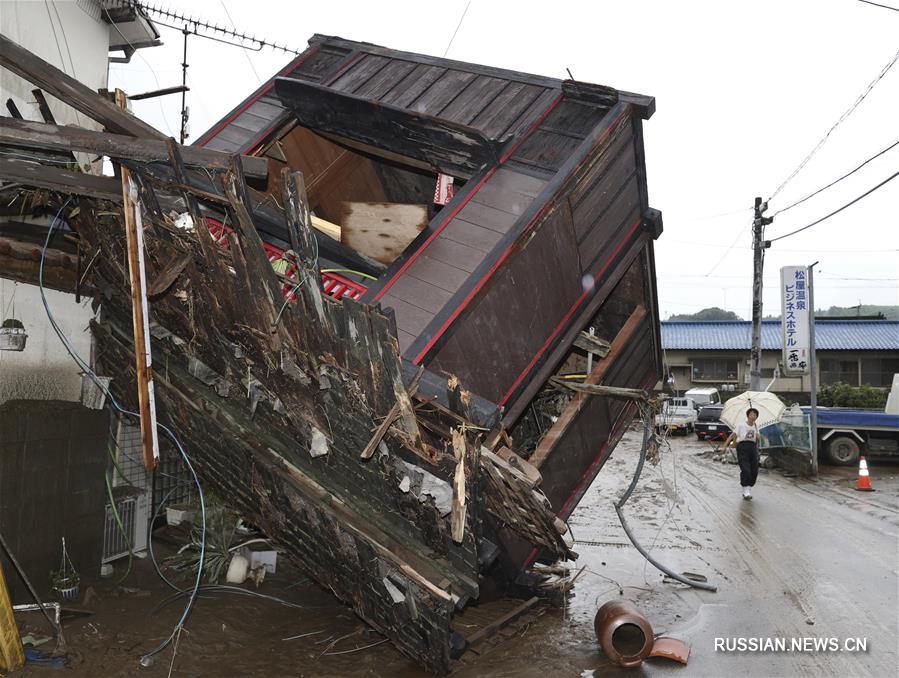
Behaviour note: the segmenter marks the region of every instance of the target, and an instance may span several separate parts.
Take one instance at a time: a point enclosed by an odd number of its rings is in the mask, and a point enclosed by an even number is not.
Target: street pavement
[[[633,477],[641,434],[631,430],[619,445],[569,522],[580,554],[575,568],[586,567],[568,607],[546,615],[519,637],[506,641],[476,663],[477,674],[504,676],[639,676],[899,676],[897,653],[897,573],[899,569],[899,462],[873,462],[870,467],[875,493],[854,492],[857,469],[823,466],[818,482],[785,477],[779,470],[761,470],[752,502],[742,500],[737,466],[711,460],[711,445],[691,438],[673,438],[656,466],[647,465],[636,491],[624,509],[632,530],[657,560],[676,572],[698,573],[720,588],[717,593],[691,589],[668,579],[643,559],[629,543],[611,506]],[[600,652],[592,628],[593,615],[604,601],[619,597],[631,599],[645,613],[656,632],[686,640],[692,649],[687,667],[664,659],[651,659],[635,670],[617,669]],[[764,650],[777,639],[787,643],[825,644],[825,651],[788,651]],[[756,642],[761,651],[725,651],[741,638],[748,649]],[[861,643],[866,642],[866,651],[846,651]]]

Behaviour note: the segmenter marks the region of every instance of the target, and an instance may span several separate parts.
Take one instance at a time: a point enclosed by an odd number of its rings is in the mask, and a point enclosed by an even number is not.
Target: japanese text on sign
[[[809,373],[809,329],[808,284],[806,267],[790,266],[781,268],[782,333],[783,361],[784,373],[788,375],[801,375]]]

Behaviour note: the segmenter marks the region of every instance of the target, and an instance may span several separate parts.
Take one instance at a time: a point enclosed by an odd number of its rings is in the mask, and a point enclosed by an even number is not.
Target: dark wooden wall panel
[[[499,402],[508,387],[524,369],[565,312],[581,294],[580,279],[575,239],[567,211],[561,206],[551,212],[535,227],[532,238],[493,275],[488,292],[476,301],[465,319],[428,366],[433,370],[461,376],[467,388],[493,402]],[[534,271],[551,271],[551,275],[541,275],[541,284],[535,285],[529,282]]]
[[[612,430],[626,406],[624,400],[590,396],[553,448],[540,469],[544,479],[541,487],[556,510],[561,511],[561,517],[566,518],[577,504],[576,499],[562,511],[571,496],[577,489],[591,465],[607,444]],[[624,351],[613,358],[614,362],[600,383],[607,385],[637,387],[655,371],[651,326],[652,316],[647,316]],[[579,491],[581,495],[601,468],[606,459],[602,459]],[[610,453],[608,447],[603,454]]]

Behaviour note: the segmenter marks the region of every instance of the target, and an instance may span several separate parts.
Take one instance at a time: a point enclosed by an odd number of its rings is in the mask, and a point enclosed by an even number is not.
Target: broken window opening
[[[612,343],[637,308],[650,302],[646,297],[644,258],[640,256],[636,258],[596,313],[581,329],[571,348],[552,375],[543,385],[517,420],[508,430],[513,442],[512,450],[521,457],[529,459],[559,419],[572,399],[574,392],[553,383],[553,379],[561,379],[583,382],[592,374],[594,379],[599,378],[603,383],[604,362]],[[612,377],[610,385],[617,385]],[[592,361],[587,357],[593,352]]]
[[[314,228],[360,255],[372,265],[367,271],[360,271],[349,261],[341,260],[339,256],[319,257],[326,293],[334,297],[348,296],[356,300],[394,262],[416,248],[416,241],[442,206],[465,182],[458,179],[448,180],[423,163],[332,135],[324,135],[298,124],[291,124],[258,152],[270,161],[266,192],[272,195],[281,195],[281,169],[288,167],[303,172]],[[267,252],[274,263],[280,255],[280,248],[266,246]]]

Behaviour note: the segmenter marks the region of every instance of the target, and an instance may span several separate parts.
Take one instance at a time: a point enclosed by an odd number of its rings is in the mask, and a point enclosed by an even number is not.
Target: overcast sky
[[[665,230],[656,248],[662,318],[715,305],[751,317],[751,207],[755,194],[768,198],[899,51],[899,14],[853,0],[762,0],[747,3],[634,0],[614,2],[447,0],[438,3],[371,1],[184,0],[166,6],[224,26],[233,22],[240,31],[303,49],[311,34],[323,33],[441,57],[447,48],[461,16],[469,5],[447,57],[562,78],[569,67],[575,78],[656,96],[657,112],[644,126],[650,203],[664,213]],[[779,314],[778,279],[780,266],[809,264],[819,259],[815,305],[899,304],[899,178],[819,226],[773,244],[766,257],[764,313]],[[807,165],[771,202],[770,214],[826,184],[899,139],[899,63],[878,84]],[[199,136],[293,57],[270,49],[249,51],[192,36],[187,47],[191,138]],[[843,205],[899,170],[898,146],[836,186],[777,217],[765,234],[770,239],[805,225]],[[140,50],[129,65],[111,64],[110,83],[133,93],[181,83],[182,33],[159,25],[165,46]],[[180,95],[133,103],[138,115],[176,137],[179,129]]]

